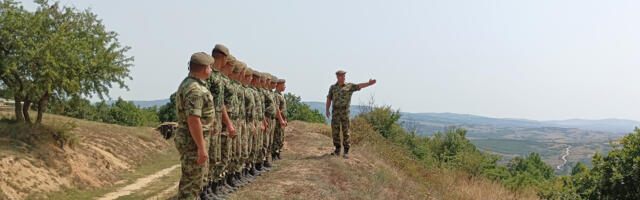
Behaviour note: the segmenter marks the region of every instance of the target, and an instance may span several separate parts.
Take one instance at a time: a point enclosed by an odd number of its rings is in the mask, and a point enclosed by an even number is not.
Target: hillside
[[[286,130],[285,149],[282,160],[276,162],[278,167],[231,195],[228,199],[514,199],[536,199],[535,195],[514,193],[498,184],[482,179],[470,178],[462,172],[426,169],[410,159],[402,152],[375,138],[370,127],[364,132],[354,132],[351,159],[328,156],[332,148],[328,125],[322,124],[313,124],[295,121]],[[45,124],[73,122],[78,125],[73,131],[79,139],[77,146],[61,149],[54,145],[48,145],[38,150],[25,150],[3,137],[0,172],[5,175],[0,178],[0,199],[147,199],[165,199],[175,195],[180,172],[176,153],[171,142],[165,141],[150,128],[126,127],[79,120],[53,115],[46,115]],[[1,133],[6,133],[7,124],[1,124]]]
[[[3,119],[0,123],[0,177],[0,199],[38,199],[43,198],[66,199],[75,195],[79,199],[104,193],[110,189],[130,183],[132,179],[146,175],[145,173],[177,163],[177,159],[166,159],[168,154],[172,157],[176,154],[172,143],[162,139],[151,127],[126,127],[74,119],[55,115],[46,114],[43,119],[43,125],[48,128],[31,128],[10,122],[6,119],[11,117],[13,113],[5,112],[0,112]],[[47,137],[53,133],[49,129],[58,130],[66,130],[65,126],[70,128],[68,135],[71,140],[65,144],[56,143],[61,136]],[[80,194],[76,191],[86,191]]]

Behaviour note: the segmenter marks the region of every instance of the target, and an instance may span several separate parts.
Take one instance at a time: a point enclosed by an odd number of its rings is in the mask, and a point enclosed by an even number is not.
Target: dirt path
[[[100,198],[97,199],[99,200],[112,200],[122,196],[125,196],[131,194],[137,190],[138,190],[148,185],[155,180],[168,174],[173,170],[180,167],[180,165],[175,165],[157,172],[151,175],[141,178],[137,179],[134,183],[126,186],[122,188],[117,191],[109,193]]]
[[[282,155],[283,159],[275,162],[276,168],[264,174],[255,182],[249,184],[234,193],[227,199],[428,199],[416,196],[406,191],[417,191],[416,184],[409,181],[402,175],[372,154],[364,151],[356,147],[352,147],[349,159],[329,155],[334,148],[330,138],[322,134],[300,130],[294,125],[287,128],[285,136],[285,149]]]

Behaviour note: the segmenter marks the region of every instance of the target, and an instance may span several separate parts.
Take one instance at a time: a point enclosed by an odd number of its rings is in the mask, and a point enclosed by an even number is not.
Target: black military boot
[[[276,165],[269,162],[268,158],[266,161],[265,159],[264,166],[271,169],[272,168],[276,167]]]
[[[255,181],[255,179],[250,173],[249,175],[249,171],[248,169],[244,169],[242,172],[242,175],[248,183],[253,183],[251,182]]]
[[[218,192],[217,194],[221,197],[223,197],[233,192],[232,188],[226,183],[226,179],[222,179],[217,182],[218,188]]]
[[[340,147],[336,147],[334,151],[334,152],[331,153],[331,155],[338,156],[340,155]]]
[[[242,178],[240,173],[239,172],[235,172],[237,173],[234,173],[234,177],[239,186],[241,187],[245,185],[246,185],[246,181]]]
[[[343,158],[344,157],[345,158],[349,158],[349,153],[348,155],[349,149],[350,148],[344,148]]]
[[[226,180],[227,178],[227,183],[231,188],[234,191],[238,189],[239,185],[235,179],[233,174],[231,173],[227,175]]]
[[[260,176],[261,175],[259,171],[257,169],[257,165],[253,165],[251,169],[250,168],[249,173],[253,176],[257,178],[257,176]]]
[[[276,157],[279,161],[280,160],[282,159],[280,155],[282,154],[279,152],[276,153]]]

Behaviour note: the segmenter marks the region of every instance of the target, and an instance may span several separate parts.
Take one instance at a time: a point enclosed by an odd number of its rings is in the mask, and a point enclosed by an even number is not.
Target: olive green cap
[[[228,55],[226,59],[226,63],[229,65],[234,66],[237,61],[235,57],[231,55]]]
[[[336,75],[345,74],[346,74],[346,71],[342,70],[338,70],[337,72],[336,70]]]
[[[261,74],[263,73],[253,70],[253,74],[251,74],[255,77],[253,78],[257,78],[260,79],[262,75]]]
[[[202,52],[193,53],[190,59],[190,64],[206,65],[207,66],[213,64],[215,60],[213,60],[215,59],[206,53]]]
[[[273,83],[277,83],[278,79],[276,76],[270,74],[271,78],[270,81]]]
[[[236,61],[234,65],[233,71],[234,73],[238,73],[245,69],[247,66],[244,62],[238,61]]]
[[[260,73],[260,81],[264,81],[267,80],[267,76],[266,73]]]
[[[251,68],[247,67],[245,70],[245,76],[252,76],[254,72]]]
[[[287,81],[284,79],[278,79],[276,83],[281,84],[285,83]]]
[[[216,44],[213,50],[211,51],[214,52],[219,52],[224,54],[224,55],[228,56],[230,55],[229,50],[227,47],[221,44]]]

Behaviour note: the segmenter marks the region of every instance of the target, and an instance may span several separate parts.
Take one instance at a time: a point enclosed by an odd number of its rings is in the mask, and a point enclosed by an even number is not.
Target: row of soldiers
[[[178,118],[178,127],[175,138],[176,147],[181,155],[182,175],[179,185],[178,199],[221,199],[241,187],[255,180],[258,175],[276,166],[268,160],[278,160],[283,146],[284,129],[287,125],[286,103],[282,93],[286,88],[284,79],[280,79],[268,73],[260,72],[250,68],[243,62],[238,60],[229,53],[229,49],[223,45],[217,44],[210,55],[201,52],[193,54],[189,63],[189,76],[183,80],[176,94],[176,103]]]

